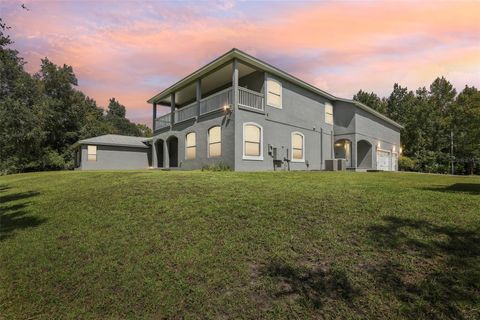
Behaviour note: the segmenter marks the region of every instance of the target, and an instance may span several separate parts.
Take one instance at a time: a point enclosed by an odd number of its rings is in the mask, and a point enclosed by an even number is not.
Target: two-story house
[[[309,84],[277,68],[236,49],[233,49],[164,90],[147,101],[153,105],[153,137],[149,139],[139,139],[138,149],[150,146],[149,152],[139,151],[150,154],[149,160],[140,161],[136,167],[164,168],[199,169],[206,165],[224,164],[235,170],[242,171],[275,170],[325,170],[326,159],[345,159],[348,168],[358,170],[375,169],[397,171],[401,125],[359,102],[336,97]],[[99,167],[98,163],[93,166],[88,166],[88,147],[96,149],[95,163],[100,161],[102,145],[94,143],[99,137],[78,142],[82,151],[79,155],[80,168],[86,169]],[[121,151],[116,155],[104,156],[108,168],[115,168],[115,164],[125,151]],[[170,113],[158,116],[158,106],[170,107]]]

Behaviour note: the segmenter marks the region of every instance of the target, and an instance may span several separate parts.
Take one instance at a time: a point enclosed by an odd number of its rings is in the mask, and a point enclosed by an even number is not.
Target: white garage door
[[[381,150],[377,150],[377,170],[381,170],[388,171],[390,170],[390,152]]]
[[[398,154],[396,153],[392,153],[391,162],[392,160],[391,170],[393,171],[397,171],[398,169]]]

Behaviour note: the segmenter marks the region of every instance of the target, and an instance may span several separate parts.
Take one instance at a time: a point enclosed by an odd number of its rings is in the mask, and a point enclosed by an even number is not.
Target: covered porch
[[[156,161],[154,162],[156,168],[177,168],[179,165],[179,152],[178,147],[179,145],[177,137],[172,135],[166,139],[157,139],[154,144],[155,156]]]
[[[175,124],[187,121],[194,121],[203,116],[211,113],[224,111],[225,112],[231,112],[236,106],[258,112],[264,112],[265,73],[245,63],[235,60],[232,61],[210,71],[181,87],[169,90],[154,99],[153,106],[153,128],[154,132],[160,130],[172,128]],[[158,117],[159,107],[165,112],[167,107],[169,112]]]
[[[335,138],[334,151],[334,155],[335,159],[345,159],[347,169],[354,170],[370,170],[375,169],[375,161],[374,159],[375,155],[374,148],[371,142],[364,138],[359,138],[353,135],[349,136],[339,136]]]

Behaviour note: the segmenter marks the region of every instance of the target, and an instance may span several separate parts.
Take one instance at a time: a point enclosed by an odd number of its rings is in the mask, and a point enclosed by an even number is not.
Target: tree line
[[[151,129],[144,125],[133,123],[126,118],[126,108],[114,98],[110,99],[107,109],[100,108],[95,101],[77,89],[77,79],[71,66],[65,65],[59,67],[46,58],[41,61],[40,70],[32,75],[24,70],[25,61],[19,56],[19,52],[9,47],[13,42],[5,32],[8,28],[0,19],[0,174],[5,173],[72,168],[74,157],[72,146],[78,140],[109,133],[137,136],[151,136]],[[361,90],[352,98],[367,105],[403,125],[401,132],[401,141],[403,152],[399,162],[400,169],[423,172],[446,173],[451,172],[451,163],[456,174],[480,174],[480,92],[474,86],[466,86],[458,95],[452,84],[442,76],[434,80],[429,88],[421,87],[414,91],[395,83],[389,97],[381,97],[375,93]]]
[[[74,152],[72,145],[79,140],[105,134],[118,134],[134,136],[151,136],[151,129],[144,125],[132,123],[126,116],[126,107],[112,97],[106,110],[98,106],[96,102],[76,88],[78,83],[72,67],[67,65],[58,66],[46,58],[41,60],[40,70],[32,75],[24,70],[25,61],[19,56],[19,52],[9,47],[13,42],[6,32],[8,28],[0,18],[0,174],[31,171],[66,169],[73,168]]]
[[[352,98],[369,106],[404,126],[401,130],[401,142],[403,153],[399,162],[400,169],[412,171],[440,173],[450,173],[453,165],[453,171],[457,174],[480,174],[480,91],[472,86],[467,86],[458,94],[452,84],[442,76],[432,82],[428,89],[424,87],[418,88],[415,92],[395,82],[391,94],[387,97],[382,97],[372,92],[360,91]]]

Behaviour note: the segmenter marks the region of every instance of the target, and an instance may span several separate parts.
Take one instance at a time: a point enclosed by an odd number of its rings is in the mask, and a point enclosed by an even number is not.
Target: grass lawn
[[[0,318],[10,319],[35,318],[340,318],[431,318],[480,319],[480,177],[457,177],[401,173],[283,172],[264,173],[128,171],[124,172],[59,172],[24,174],[0,177]]]

